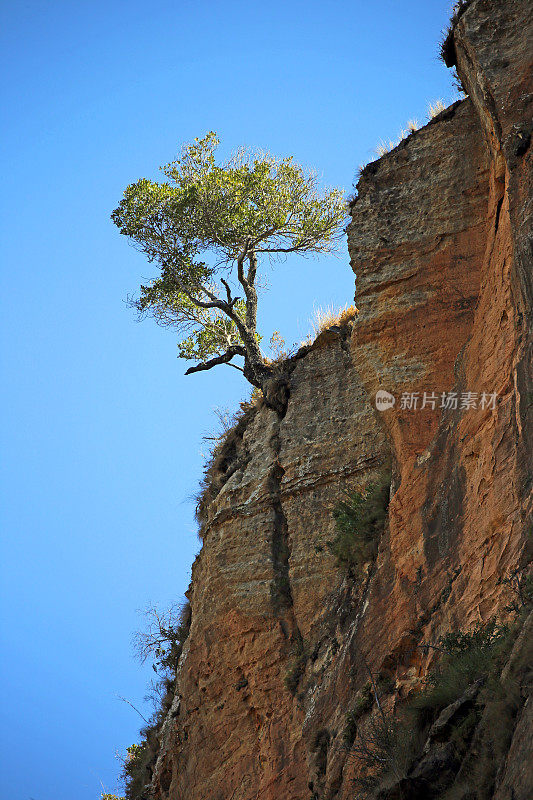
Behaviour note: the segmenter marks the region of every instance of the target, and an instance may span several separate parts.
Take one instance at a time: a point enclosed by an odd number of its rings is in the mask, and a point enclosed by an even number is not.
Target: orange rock
[[[358,318],[328,331],[291,361],[289,402],[284,416],[258,405],[224,453],[203,524],[204,543],[193,567],[191,588],[192,626],[179,664],[177,695],[163,727],[152,789],[156,800],[285,800],[352,798],[356,765],[342,742],[346,715],[370,674],[387,673],[391,687],[383,703],[392,708],[425,675],[431,658],[417,645],[436,640],[442,633],[504,615],[510,592],[500,579],[523,563],[532,507],[532,387],[531,102],[530,8],[526,0],[503,3],[472,2],[461,15],[454,32],[458,71],[471,97],[455,104],[362,172],[348,233],[351,264],[357,276]],[[388,525],[374,567],[369,564],[356,584],[340,570],[327,546],[334,536],[333,508],[345,488],[363,484],[380,472],[390,453],[393,463],[393,483]],[[441,394],[476,392],[476,408],[440,408]],[[376,412],[373,395],[382,388],[397,398],[393,408]],[[529,735],[526,714],[513,748],[520,753]],[[402,394],[418,394],[418,408],[401,407]],[[494,407],[479,402],[482,393],[498,395]],[[508,760],[504,780],[518,771]],[[286,687],[286,675],[292,671],[294,694]]]

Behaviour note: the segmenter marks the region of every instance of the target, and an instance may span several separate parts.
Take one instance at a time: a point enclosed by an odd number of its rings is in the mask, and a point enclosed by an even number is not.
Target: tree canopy
[[[197,363],[187,370],[188,374],[226,363],[243,371],[246,379],[262,390],[273,369],[260,349],[260,335],[257,329],[257,273],[260,259],[280,259],[291,253],[326,253],[335,250],[346,215],[346,204],[339,189],[320,191],[317,175],[296,163],[292,157],[279,158],[266,153],[239,149],[224,163],[217,163],[215,155],[220,139],[211,131],[205,137],[183,147],[179,159],[161,168],[167,180],[160,183],[143,178],[128,186],[121,201],[112,215],[113,222],[160,270],[160,275],[146,285],[141,286],[139,296],[131,301],[141,316],[150,314],[159,324],[175,327],[181,335],[178,355]],[[233,362],[239,355],[244,359],[242,368]]]

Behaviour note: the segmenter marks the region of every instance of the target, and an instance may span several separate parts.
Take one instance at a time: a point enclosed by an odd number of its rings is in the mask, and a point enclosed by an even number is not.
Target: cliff
[[[510,616],[514,577],[523,575],[531,558],[532,490],[532,340],[531,139],[533,112],[531,10],[527,0],[461,3],[447,49],[468,95],[363,170],[352,207],[347,243],[357,282],[358,318],[330,328],[283,365],[286,393],[283,413],[260,403],[249,406],[218,448],[207,475],[200,511],[203,547],[194,564],[188,595],[193,615],[180,660],[174,695],[159,734],[147,796],[160,800],[291,800],[364,797],[353,789],[361,767],[346,728],[347,714],[358,706],[358,735],[363,738],[377,715],[392,715],[421,685],[438,658],[434,644],[450,631],[467,631]],[[449,720],[459,709],[472,708],[479,684],[420,731],[425,743],[402,774],[373,790],[380,798],[441,797],[455,785],[456,797],[526,798],[532,795],[533,781],[527,762],[533,731],[525,668],[531,623],[515,622],[516,646],[505,655],[504,675],[518,675],[518,693],[501,751],[493,755],[493,772],[470,786],[473,760],[488,754],[489,708],[478,703],[472,722],[450,750]],[[331,544],[336,536],[335,509],[345,493],[380,481],[392,469],[387,521],[376,554],[355,573],[340,566]],[[394,395],[395,405],[377,411],[373,397],[380,388]]]

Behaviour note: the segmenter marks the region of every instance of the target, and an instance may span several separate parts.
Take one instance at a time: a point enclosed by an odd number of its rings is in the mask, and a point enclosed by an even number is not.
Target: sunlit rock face
[[[193,566],[191,587],[192,625],[179,665],[176,695],[164,725],[150,792],[158,800],[347,800],[354,797],[353,779],[359,767],[345,745],[346,713],[371,675],[385,674],[389,681],[383,707],[397,707],[425,675],[436,653],[421,648],[451,629],[467,628],[506,612],[510,587],[500,580],[525,564],[531,519],[533,431],[531,180],[532,61],[529,1],[473,0],[459,18],[454,33],[457,70],[470,97],[455,104],[363,171],[352,208],[347,242],[357,285],[358,319],[322,333],[313,346],[300,352],[289,364],[289,398],[284,415],[261,404],[247,412],[236,433],[228,436],[202,524],[203,547]],[[339,567],[329,545],[336,533],[332,511],[345,490],[365,485],[382,474],[390,460],[392,477],[388,523],[375,560],[354,581]],[[499,800],[530,797],[531,783],[522,762],[532,736],[530,699],[518,716],[514,737],[492,795]],[[395,403],[377,411],[374,400],[378,389],[393,395]],[[426,797],[441,797],[428,783]]]

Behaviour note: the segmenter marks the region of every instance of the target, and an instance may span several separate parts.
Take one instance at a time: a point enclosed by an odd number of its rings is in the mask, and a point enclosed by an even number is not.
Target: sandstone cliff
[[[451,630],[465,630],[507,614],[511,588],[501,580],[527,567],[532,507],[532,337],[531,140],[533,111],[531,9],[527,0],[475,0],[460,5],[448,49],[468,95],[363,171],[352,206],[348,238],[352,266],[357,276],[358,319],[329,329],[285,364],[288,397],[283,415],[261,403],[247,409],[237,427],[220,446],[209,474],[201,511],[203,547],[193,567],[189,597],[192,609],[191,627],[180,660],[173,702],[160,732],[149,795],[160,800],[292,800],[357,797],[353,781],[359,766],[346,744],[346,716],[373,676],[386,676],[382,704],[389,714],[418,686],[435,659],[435,650],[423,647]],[[533,790],[527,755],[533,738],[532,702],[522,684],[507,745],[485,787],[468,786],[469,763],[483,751],[483,719],[469,732],[460,759],[436,762],[434,742],[447,746],[442,720],[409,774],[381,790],[381,797],[441,797],[454,784],[457,797],[527,798]],[[345,489],[367,485],[391,463],[392,475],[388,521],[375,558],[356,579],[340,568],[328,545],[335,536],[334,508]],[[372,398],[380,387],[397,397],[394,407],[377,412]],[[506,669],[524,661],[530,627],[526,626]],[[458,408],[440,408],[441,395],[456,392]],[[400,407],[403,393],[418,396],[418,409]],[[477,407],[460,407],[466,392],[478,394]],[[475,686],[456,708],[465,708],[478,690]],[[438,398],[421,409],[424,394]],[[496,401],[479,402],[482,393]]]

